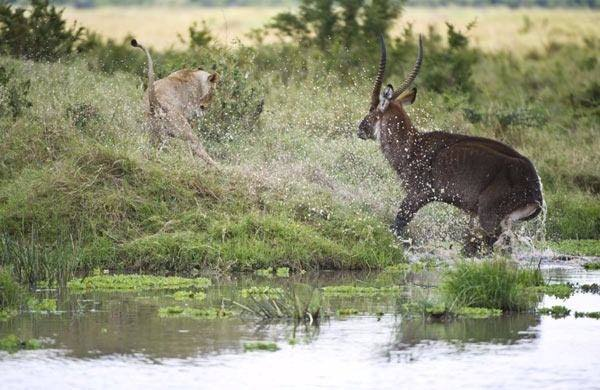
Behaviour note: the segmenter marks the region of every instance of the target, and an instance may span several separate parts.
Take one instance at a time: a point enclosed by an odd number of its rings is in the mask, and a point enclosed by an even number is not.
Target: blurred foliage
[[[62,17],[62,10],[58,10],[54,5],[50,5],[48,0],[31,0],[29,7],[14,7],[6,3],[0,3],[0,51],[16,57],[38,61],[55,61],[73,51],[81,38],[84,30],[75,26],[67,27],[66,22]]]
[[[512,8],[523,7],[585,7],[596,8],[600,7],[600,0],[407,0],[406,4],[413,6],[431,6],[435,7],[440,6],[456,5],[461,6],[481,6],[494,5],[492,6],[504,5]],[[173,4],[172,0],[135,0],[131,1],[119,0],[58,0],[54,3],[69,5],[81,8],[88,8],[97,6],[114,5],[142,5]],[[183,3],[200,6],[257,6],[280,5],[294,5],[296,2],[292,0],[188,0]]]
[[[341,43],[345,49],[364,43],[365,38],[370,41],[381,35],[386,35],[391,25],[390,21],[395,19],[400,15],[402,0],[301,0],[298,13],[284,12],[276,15],[267,27],[277,32],[279,36],[299,40],[305,44],[314,44],[323,50],[336,43]]]
[[[28,96],[31,83],[29,79],[24,79],[17,77],[15,68],[6,67],[0,64],[0,118],[5,117],[11,117],[14,119],[23,114],[24,111],[31,106],[31,102],[28,100]]]

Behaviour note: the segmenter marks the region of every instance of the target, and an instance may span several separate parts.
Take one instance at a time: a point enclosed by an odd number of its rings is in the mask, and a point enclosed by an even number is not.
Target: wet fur
[[[383,111],[379,108],[371,111],[360,125],[359,134],[361,138],[378,139],[383,153],[402,181],[407,194],[402,203],[393,226],[395,233],[400,235],[418,210],[429,203],[436,201],[452,204],[477,218],[484,233],[484,243],[491,247],[502,231],[504,221],[527,220],[539,215],[543,201],[540,181],[532,162],[507,145],[490,139],[443,132],[419,132],[412,124],[401,103],[397,101],[387,101]]]

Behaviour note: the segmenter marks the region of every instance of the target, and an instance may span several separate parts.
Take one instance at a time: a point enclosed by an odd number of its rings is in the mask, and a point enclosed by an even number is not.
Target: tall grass
[[[543,278],[539,269],[530,269],[520,268],[515,264],[505,259],[496,259],[482,262],[470,261],[461,261],[456,266],[445,273],[441,286],[441,290],[446,301],[453,307],[480,307],[494,309],[500,309],[504,311],[525,311],[532,308],[537,303],[538,295],[533,287],[543,285]]]
[[[17,308],[23,299],[23,292],[21,287],[18,283],[13,277],[11,273],[8,268],[0,267],[0,319],[3,310],[13,309]]]

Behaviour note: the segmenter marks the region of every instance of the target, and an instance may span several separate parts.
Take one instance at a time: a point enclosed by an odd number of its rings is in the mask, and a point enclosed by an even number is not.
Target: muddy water
[[[422,287],[430,284],[435,275],[419,275],[404,280],[406,285],[402,293],[392,297],[343,299],[327,305],[356,308],[363,314],[345,317],[332,315],[317,326],[296,326],[288,322],[264,322],[249,318],[236,318],[217,320],[167,319],[158,317],[156,308],[169,302],[162,294],[132,293],[103,293],[60,296],[58,314],[23,314],[8,322],[0,323],[0,337],[15,333],[23,338],[36,337],[50,343],[49,349],[8,354],[0,351],[0,389],[99,388],[233,388],[337,388],[342,389],[361,388],[394,389],[405,386],[409,388],[558,388],[596,389],[600,387],[600,320],[571,317],[560,319],[530,314],[509,315],[498,318],[434,323],[397,314],[399,305],[423,295]],[[247,278],[215,281],[204,304],[220,305],[223,297],[234,298],[241,287],[260,284],[289,284],[299,282],[321,285],[358,283],[373,284],[380,282],[377,275],[347,274],[326,275],[304,276],[302,280]],[[587,272],[578,267],[558,268],[553,266],[545,271],[551,280],[578,283],[600,283],[600,272]],[[578,293],[566,300],[544,297],[541,306],[561,304],[575,311],[600,311],[600,295]],[[281,348],[275,352],[244,352],[243,344],[250,341],[274,341]]]

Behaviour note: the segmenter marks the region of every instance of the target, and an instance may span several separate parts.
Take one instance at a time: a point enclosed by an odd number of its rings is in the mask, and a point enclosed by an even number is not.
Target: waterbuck
[[[513,222],[531,219],[538,215],[542,207],[543,200],[540,180],[531,161],[509,146],[491,139],[443,132],[420,132],[413,125],[403,107],[415,101],[417,90],[410,87],[416,78],[423,60],[423,37],[419,35],[419,48],[416,64],[396,92],[390,84],[381,91],[386,65],[386,49],[384,39],[380,37],[381,53],[379,67],[372,94],[369,112],[360,123],[358,133],[359,138],[379,140],[381,150],[402,181],[406,194],[391,230],[399,237],[403,234],[405,228],[419,209],[431,202],[438,201],[456,206],[469,214],[473,224],[478,220],[481,233],[478,240],[473,239],[478,235],[469,235],[465,251],[471,254],[483,243],[490,250],[502,232],[509,229]]]

